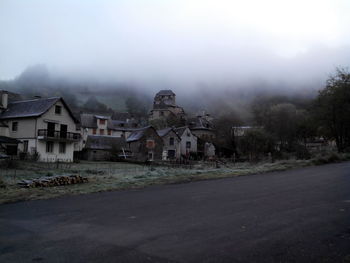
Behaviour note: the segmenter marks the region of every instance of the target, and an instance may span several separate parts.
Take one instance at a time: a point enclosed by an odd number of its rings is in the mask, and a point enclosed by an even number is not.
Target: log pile
[[[56,176],[44,177],[36,179],[30,180],[22,180],[17,184],[22,187],[30,188],[39,187],[45,187],[58,186],[74,184],[87,182],[89,180],[85,177],[83,177],[79,175],[58,175]]]

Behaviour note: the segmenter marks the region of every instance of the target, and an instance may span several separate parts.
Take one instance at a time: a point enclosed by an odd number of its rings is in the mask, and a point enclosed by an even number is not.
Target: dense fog
[[[29,66],[43,63],[58,76],[79,81],[89,80],[125,83],[154,91],[160,88],[169,88],[177,90],[192,91],[206,87],[210,89],[217,88],[233,89],[255,87],[260,85],[288,89],[302,89],[319,86],[336,66],[348,66],[350,37],[348,33],[349,19],[346,10],[350,9],[349,2],[338,0],[281,1],[269,0],[232,1],[222,0],[161,1],[157,0],[145,1],[132,0],[110,1],[54,1],[34,0],[30,1],[4,0],[0,2],[0,29],[3,33],[0,37],[0,79],[9,80],[17,76]]]

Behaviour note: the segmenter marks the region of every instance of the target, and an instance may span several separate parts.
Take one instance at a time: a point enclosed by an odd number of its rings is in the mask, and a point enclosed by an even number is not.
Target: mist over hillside
[[[107,107],[100,107],[100,111],[108,111],[108,108],[115,111],[130,111],[131,103],[128,107],[127,101],[134,101],[143,109],[140,111],[147,111],[151,109],[153,98],[156,92],[161,89],[171,89],[177,94],[177,103],[183,107],[188,114],[193,115],[201,111],[205,111],[214,116],[228,115],[230,112],[234,113],[244,120],[249,120],[251,117],[251,111],[250,106],[255,100],[273,97],[279,97],[281,101],[292,101],[298,104],[311,99],[317,95],[317,90],[323,87],[316,84],[302,88],[289,85],[286,83],[270,83],[266,81],[256,79],[251,84],[239,85],[232,84],[224,86],[220,85],[199,84],[196,88],[185,90],[184,87],[155,85],[153,86],[119,82],[115,81],[104,81],[91,78],[74,78],[57,74],[51,71],[44,65],[39,64],[29,67],[15,78],[12,80],[0,81],[0,89],[7,90],[20,94],[26,99],[38,96],[44,97],[57,96],[62,96],[75,111],[86,110],[90,104],[100,103]],[[90,102],[93,97],[94,103]]]

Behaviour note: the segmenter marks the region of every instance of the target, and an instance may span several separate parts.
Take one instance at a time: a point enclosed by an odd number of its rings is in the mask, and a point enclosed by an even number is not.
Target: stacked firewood
[[[74,184],[87,182],[89,180],[85,177],[83,177],[79,175],[58,175],[56,176],[44,177],[36,179],[30,180],[21,180],[18,184],[22,187],[32,188],[33,187],[44,187],[57,186]]]

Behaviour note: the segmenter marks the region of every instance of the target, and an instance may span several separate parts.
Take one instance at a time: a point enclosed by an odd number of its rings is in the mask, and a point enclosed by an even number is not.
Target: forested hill
[[[41,65],[37,65],[26,69],[26,70],[13,80],[5,81],[0,81],[0,89],[9,91],[20,94],[23,99],[29,99],[38,96],[45,97],[56,96],[63,97],[65,100],[75,112],[79,111],[83,111],[105,113],[113,111],[128,111],[138,114],[147,112],[151,105],[152,99],[151,95],[143,92],[135,87],[121,83],[100,82],[92,80],[72,80],[68,78],[59,77],[51,75],[45,66]]]
[[[55,96],[63,97],[77,115],[81,111],[87,112],[104,113],[112,113],[115,111],[126,111],[141,117],[146,117],[152,106],[153,98],[158,89],[168,89],[168,87],[161,86],[157,87],[147,88],[124,83],[92,80],[93,79],[74,79],[55,75],[48,71],[45,65],[37,65],[28,68],[13,80],[5,81],[0,81],[0,89],[11,91],[22,95],[24,99],[32,98],[36,96],[46,97]],[[177,104],[183,107],[188,115],[192,115],[204,110],[214,116],[233,115],[238,117],[245,122],[249,123],[252,116],[252,105],[257,104],[266,101],[278,103],[292,103],[303,108],[317,95],[317,90],[323,87],[306,87],[302,89],[289,89],[268,85],[258,82],[248,86],[234,86],[226,88],[210,86],[187,89],[183,87],[179,87],[173,90],[177,96]]]

